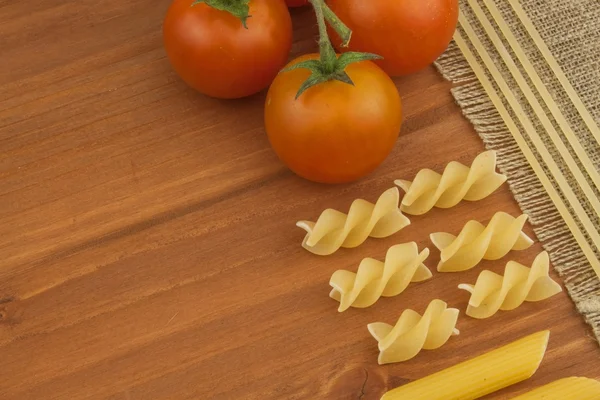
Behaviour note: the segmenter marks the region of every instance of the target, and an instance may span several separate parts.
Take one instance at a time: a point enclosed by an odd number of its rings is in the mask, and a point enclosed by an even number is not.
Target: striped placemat
[[[459,25],[452,44],[435,65],[446,78],[459,84],[453,90],[454,97],[489,149],[497,150],[500,170],[508,176],[509,185],[523,211],[529,215],[537,236],[551,257],[579,311],[593,327],[596,337],[600,342],[600,254],[597,247],[600,241],[600,2],[596,0],[521,0],[462,0]]]

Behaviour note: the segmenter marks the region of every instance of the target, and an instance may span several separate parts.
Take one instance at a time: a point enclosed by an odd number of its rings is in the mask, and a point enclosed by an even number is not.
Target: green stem
[[[316,85],[333,80],[339,81],[350,85],[354,85],[352,80],[345,70],[348,65],[359,62],[370,60],[380,59],[381,57],[375,54],[349,51],[342,54],[338,58],[329,38],[327,31],[326,21],[330,23],[343,40],[343,45],[347,45],[351,36],[351,32],[346,25],[344,25],[331,9],[325,4],[324,0],[309,0],[314,9],[319,29],[319,40],[320,56],[319,60],[311,59],[300,61],[288,66],[283,71],[291,71],[297,69],[306,69],[311,72],[310,76],[300,85],[296,95],[296,100],[308,89]]]
[[[342,40],[342,47],[347,47],[351,39],[352,32],[339,18],[324,1],[322,5],[323,12],[325,19],[330,26],[335,30],[338,35]]]
[[[240,19],[241,22],[244,28],[248,29],[247,26],[247,19],[251,17],[249,14],[249,0],[195,0],[192,4],[192,6],[203,3],[215,9],[225,11]]]
[[[320,59],[328,73],[333,72],[337,58],[336,54],[328,35],[323,9],[324,1],[322,0],[310,0],[315,12],[319,31],[319,37]]]

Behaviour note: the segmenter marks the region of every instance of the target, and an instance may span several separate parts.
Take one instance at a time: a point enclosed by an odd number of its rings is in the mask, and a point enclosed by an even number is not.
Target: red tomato
[[[400,96],[394,83],[383,70],[370,61],[349,64],[345,69],[355,86],[337,81],[328,81],[309,88],[296,100],[296,95],[300,86],[311,75],[307,69],[297,69],[280,73],[273,82],[267,95],[265,109],[265,128],[272,146],[279,158],[295,173],[309,180],[325,183],[341,183],[355,180],[373,171],[388,155],[394,146],[400,131],[402,117]],[[319,54],[310,54],[298,58],[289,65],[309,59],[319,59]]]
[[[286,0],[288,7],[299,7],[303,6],[308,5],[309,1],[307,0]]]
[[[249,7],[251,17],[247,19],[247,29],[243,27],[241,20],[228,12],[215,9],[203,3],[192,6],[195,0],[174,0],[167,13],[163,28],[164,44],[169,60],[180,77],[193,88],[207,95],[220,98],[239,98],[253,94],[267,87],[288,59],[292,41],[292,27],[289,12],[283,0],[250,0]]]
[[[353,32],[348,50],[369,52],[381,55],[384,59],[376,61],[390,76],[406,75],[422,69],[431,64],[444,52],[452,38],[458,21],[458,0],[327,0],[328,5]],[[339,47],[339,38],[332,32],[331,37],[339,50],[346,50]]]

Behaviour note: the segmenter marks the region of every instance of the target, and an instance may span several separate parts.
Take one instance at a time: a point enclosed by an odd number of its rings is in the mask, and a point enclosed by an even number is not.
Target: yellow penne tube
[[[474,358],[392,390],[384,394],[381,400],[467,400],[476,399],[527,379],[533,375],[541,362],[546,350],[550,332],[546,330],[536,333]]]
[[[567,399],[586,400],[596,400],[600,399],[600,382],[592,379],[581,377],[570,377],[555,381],[525,394],[516,397],[511,400],[563,400]]]

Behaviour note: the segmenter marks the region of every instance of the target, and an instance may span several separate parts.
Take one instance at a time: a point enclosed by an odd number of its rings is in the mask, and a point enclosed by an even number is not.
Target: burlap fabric
[[[530,216],[536,235],[550,255],[553,265],[562,277],[571,297],[579,311],[593,328],[596,337],[600,342],[600,281],[525,158],[499,114],[454,42],[436,64],[441,73],[448,79],[458,84],[453,90],[454,97],[483,140],[487,148],[497,150],[499,168],[508,178],[508,182],[522,210]],[[600,0],[521,0],[521,5],[595,121],[600,126]],[[564,115],[597,169],[600,165],[600,145],[592,135],[516,13],[507,0],[492,0],[497,7]],[[600,228],[600,222],[537,117],[466,0],[461,0],[461,12],[471,24],[535,127],[550,152],[576,193],[596,228]],[[476,0],[500,36],[525,77],[527,75],[482,0]],[[559,134],[564,135],[549,110],[544,108]],[[502,99],[523,133],[523,129],[503,95]],[[548,175],[552,177],[542,159],[535,153]],[[597,246],[588,238],[589,242],[599,257]],[[566,139],[562,137],[569,150],[573,151]],[[545,106],[538,93],[534,90],[541,104]],[[473,52],[477,50],[467,41]]]

